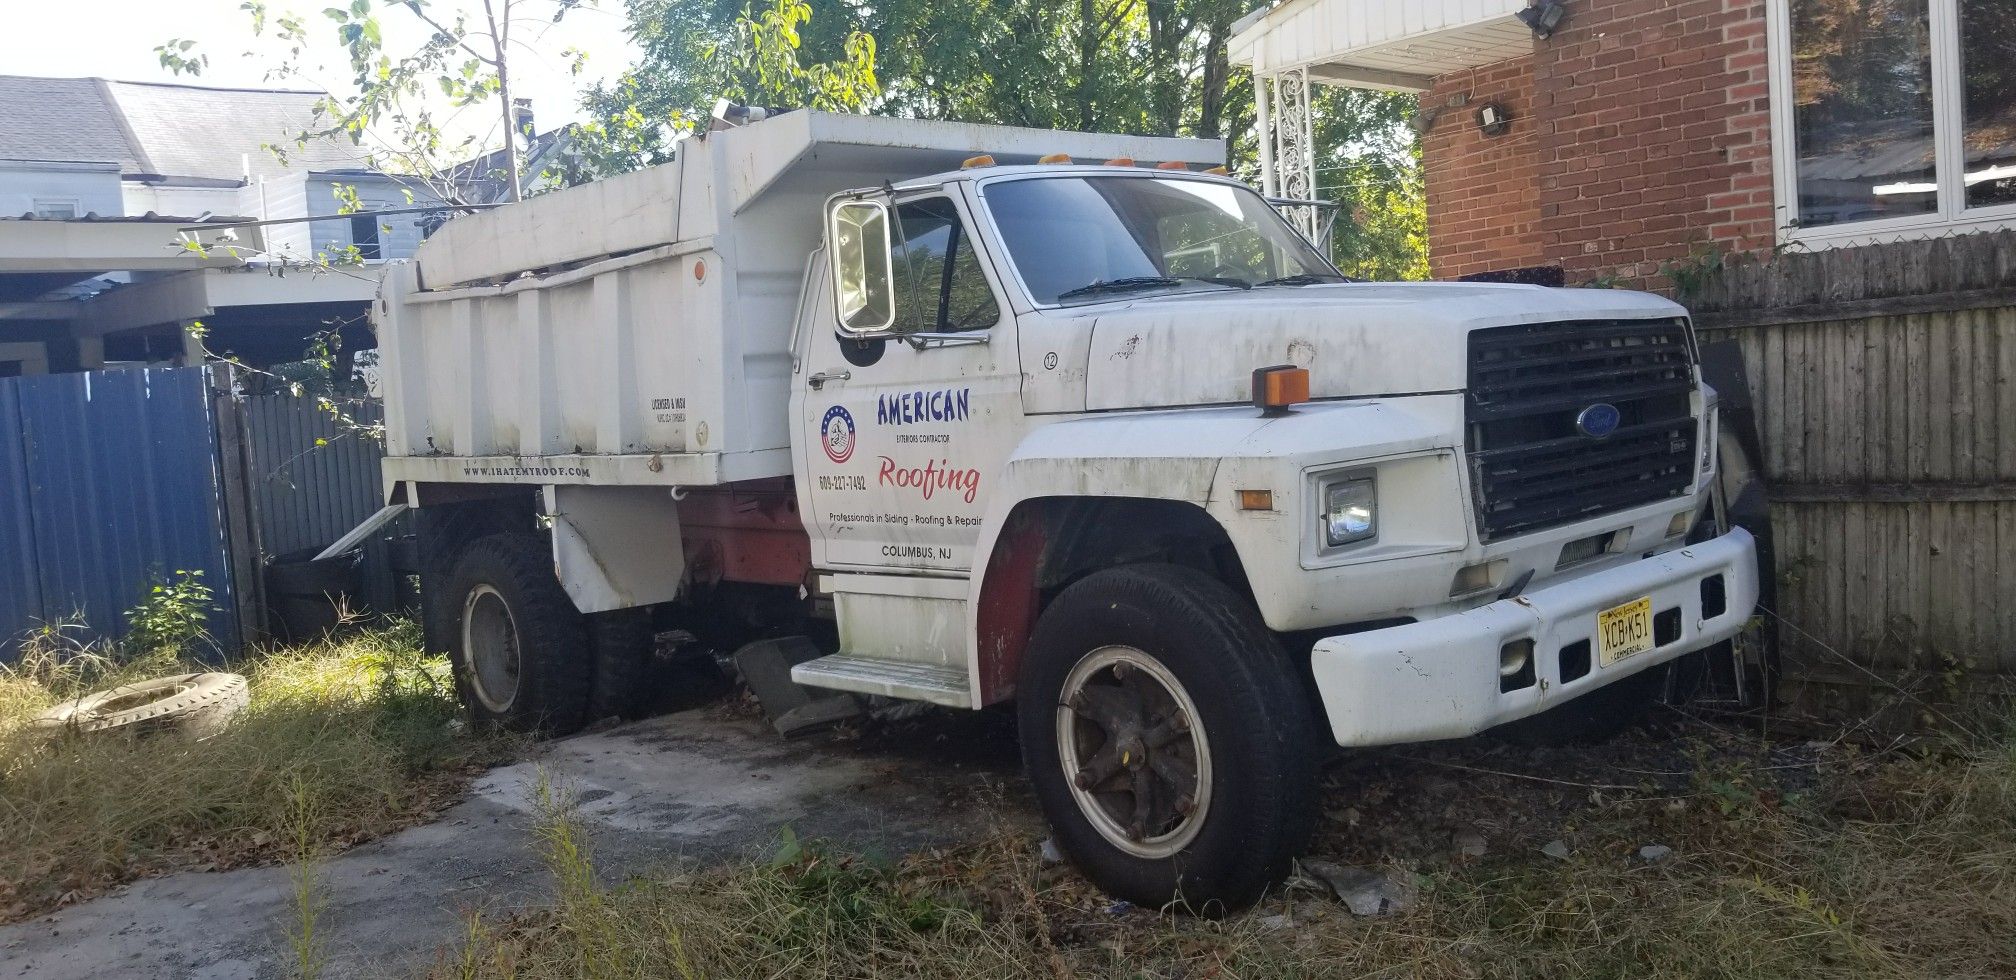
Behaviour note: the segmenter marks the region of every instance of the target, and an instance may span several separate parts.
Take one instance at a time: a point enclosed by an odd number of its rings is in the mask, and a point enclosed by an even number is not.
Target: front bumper
[[[1312,670],[1337,744],[1345,746],[1381,745],[1461,737],[1544,711],[1600,687],[1736,635],[1752,615],[1758,595],[1758,572],[1752,535],[1739,528],[1714,539],[1447,616],[1396,627],[1325,638],[1314,644]],[[1598,612],[1649,595],[1655,617],[1678,609],[1678,634],[1661,636],[1659,646],[1603,668],[1593,650]],[[1535,683],[1502,693],[1498,667],[1503,646],[1526,638],[1534,641]],[[1703,618],[1703,580],[1722,575],[1725,611],[1711,618]],[[1562,649],[1588,641],[1587,672],[1564,680]]]

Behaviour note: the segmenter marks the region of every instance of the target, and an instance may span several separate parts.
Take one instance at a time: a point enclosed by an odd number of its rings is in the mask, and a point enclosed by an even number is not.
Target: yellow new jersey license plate
[[[1599,612],[1597,624],[1599,665],[1607,667],[1627,657],[1653,649],[1654,645],[1651,598],[1647,596]]]

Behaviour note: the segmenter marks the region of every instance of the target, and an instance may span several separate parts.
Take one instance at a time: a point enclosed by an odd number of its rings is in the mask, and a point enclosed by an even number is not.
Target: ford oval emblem
[[[1621,413],[1614,405],[1606,403],[1596,403],[1583,408],[1576,418],[1576,427],[1582,434],[1594,438],[1603,438],[1615,432],[1621,423]]]

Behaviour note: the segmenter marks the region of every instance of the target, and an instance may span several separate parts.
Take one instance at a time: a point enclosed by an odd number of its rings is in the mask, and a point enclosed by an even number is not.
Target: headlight
[[[1326,546],[1334,547],[1370,539],[1376,535],[1376,498],[1374,481],[1370,476],[1326,484],[1323,491],[1324,508],[1321,518]]]

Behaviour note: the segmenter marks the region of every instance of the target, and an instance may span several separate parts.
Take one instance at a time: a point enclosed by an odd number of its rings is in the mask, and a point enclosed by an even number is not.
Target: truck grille
[[[1564,524],[1686,493],[1695,475],[1696,420],[1691,415],[1693,345],[1682,320],[1584,321],[1489,328],[1471,333],[1466,418],[1468,456],[1480,535],[1486,541]],[[1614,406],[1620,414],[1616,431],[1599,439],[1580,432],[1576,421],[1584,409],[1601,402]]]

